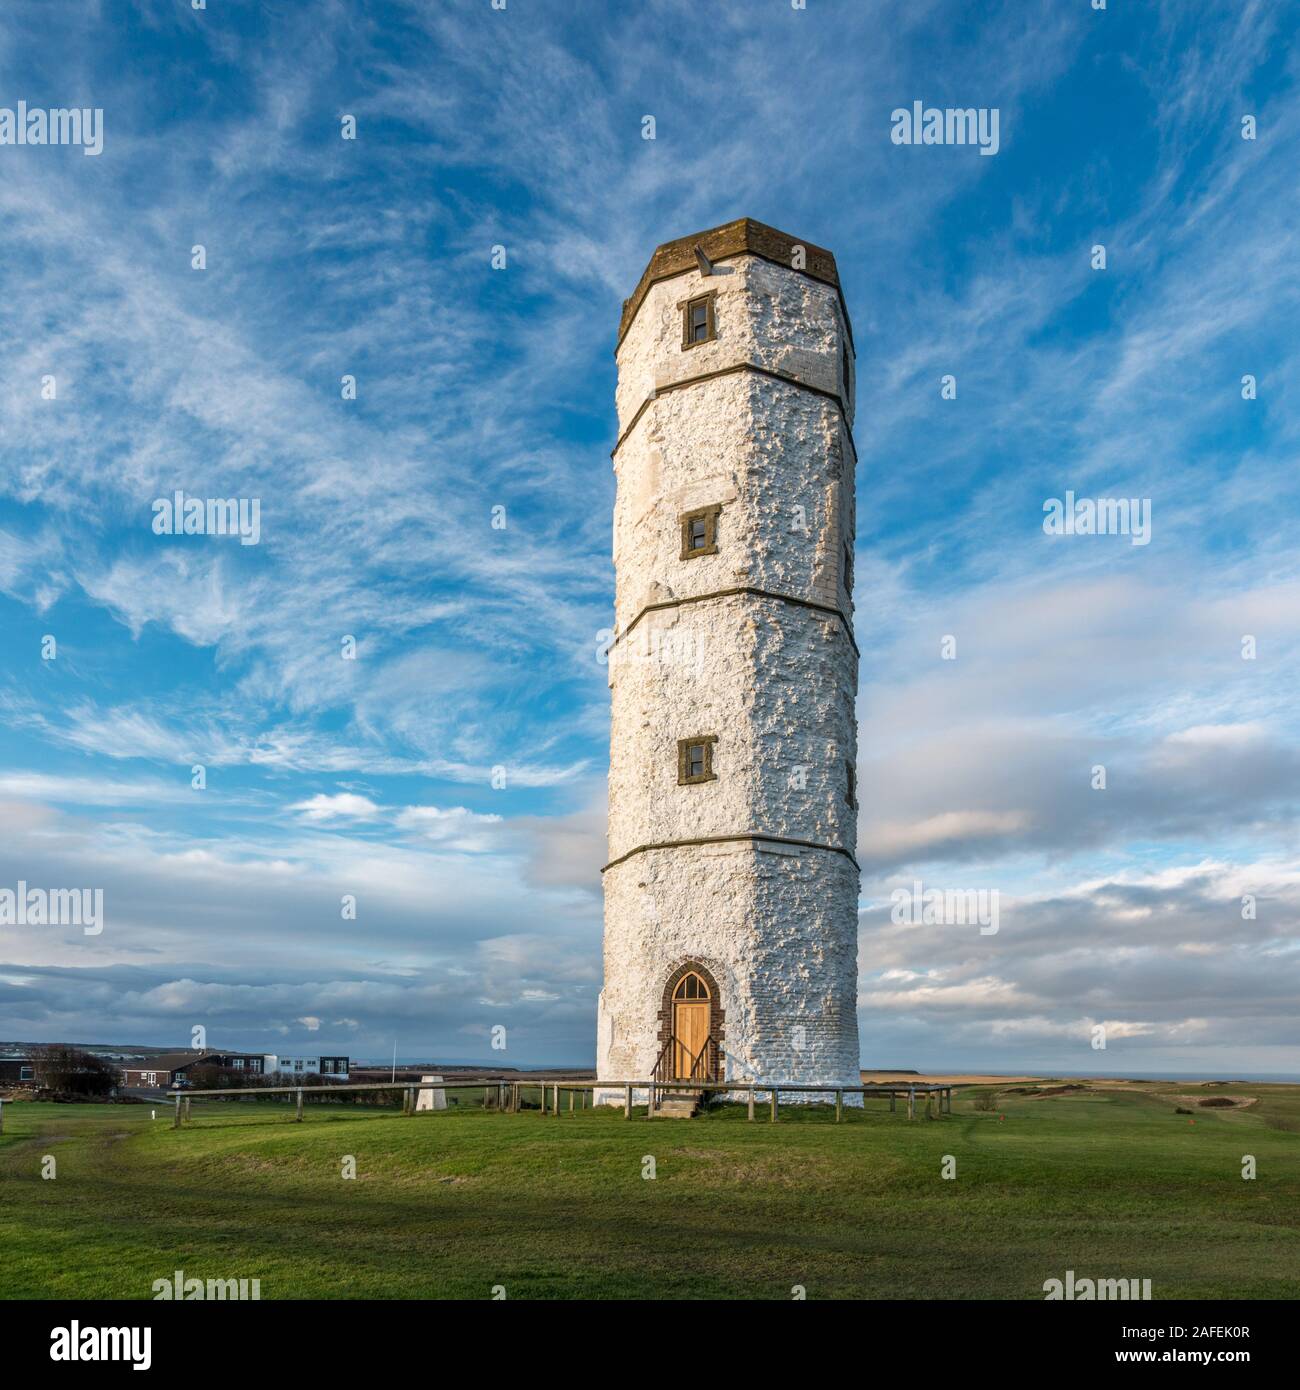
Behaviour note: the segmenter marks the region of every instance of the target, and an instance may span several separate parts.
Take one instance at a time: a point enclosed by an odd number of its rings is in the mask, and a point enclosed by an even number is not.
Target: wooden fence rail
[[[304,1095],[399,1091],[403,1093],[403,1115],[416,1114],[416,1099],[419,1091],[484,1089],[485,1108],[495,1090],[496,1108],[504,1112],[520,1112],[525,1090],[538,1089],[541,1115],[559,1116],[561,1091],[568,1092],[568,1110],[573,1113],[575,1092],[586,1106],[586,1094],[598,1090],[623,1092],[624,1118],[632,1117],[634,1092],[646,1091],[650,1099],[649,1114],[653,1113],[655,1091],[671,1091],[674,1086],[654,1081],[539,1080],[528,1082],[517,1078],[481,1077],[449,1081],[336,1084],[308,1087],[290,1085],[263,1087],[201,1089],[170,1092],[175,1102],[174,1129],[190,1118],[191,1099],[232,1096],[248,1099],[280,1094],[295,1098],[295,1121],[302,1122]],[[895,1112],[898,1096],[907,1096],[909,1120],[916,1118],[916,1096],[924,1096],[927,1116],[934,1117],[936,1095],[939,1114],[951,1113],[953,1086],[946,1084],[912,1083],[899,1085],[879,1084],[831,1087],[794,1083],[726,1081],[690,1083],[693,1091],[745,1095],[748,1120],[755,1120],[755,1097],[763,1093],[770,1097],[770,1123],[778,1120],[780,1093],[818,1094],[834,1097],[836,1123],[842,1122],[844,1095],[889,1096],[891,1112]]]

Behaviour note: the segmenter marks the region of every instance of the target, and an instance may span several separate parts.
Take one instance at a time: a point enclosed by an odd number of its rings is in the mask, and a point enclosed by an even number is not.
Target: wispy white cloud
[[[349,793],[338,793],[333,795],[318,794],[304,801],[293,804],[289,809],[300,813],[304,820],[314,822],[326,822],[334,820],[367,820],[376,818],[381,809],[367,797]]]

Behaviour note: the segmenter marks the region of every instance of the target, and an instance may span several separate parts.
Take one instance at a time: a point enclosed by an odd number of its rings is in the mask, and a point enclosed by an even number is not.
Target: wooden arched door
[[[673,993],[673,1078],[678,1079],[711,1080],[711,1058],[708,1051],[710,1028],[711,997],[709,987],[701,975],[691,970],[678,982]]]

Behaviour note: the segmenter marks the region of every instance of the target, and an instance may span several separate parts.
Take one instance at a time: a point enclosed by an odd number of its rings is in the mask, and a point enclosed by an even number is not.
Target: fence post
[[[296,1122],[301,1122],[303,1118],[303,1092],[302,1088],[298,1088],[296,1094],[296,1113],[295,1118]]]
[[[771,1092],[771,1106],[770,1123],[777,1123],[778,1105],[778,1092],[774,1085]]]
[[[191,1097],[187,1096],[184,1099],[184,1113],[183,1118],[185,1122],[191,1121]]]
[[[908,1116],[909,1120],[915,1119],[915,1090],[909,1087],[908,1096]]]
[[[180,1129],[182,1122],[181,1099],[179,1092],[175,1097],[175,1111],[173,1123],[173,1129]]]
[[[843,1100],[844,1093],[842,1089],[837,1089],[836,1094],[836,1123],[842,1122]]]
[[[750,1122],[753,1122],[755,1118],[755,1087],[751,1081],[749,1088],[748,1095],[748,1113],[747,1117]]]
[[[568,1093],[569,1106],[568,1107],[571,1114],[574,1110],[574,1093],[571,1088]]]
[[[890,1113],[896,1113],[897,1096],[896,1092],[890,1091]]]
[[[632,1101],[632,1088],[630,1084],[625,1087],[625,1095],[624,1118],[627,1119],[631,1117]]]

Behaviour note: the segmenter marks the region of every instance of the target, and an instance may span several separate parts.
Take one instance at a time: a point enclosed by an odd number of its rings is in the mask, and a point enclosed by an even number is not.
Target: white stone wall
[[[739,595],[665,610],[650,616],[611,651],[611,763],[609,781],[609,857],[612,861],[641,845],[682,839],[759,833],[855,849],[856,810],[848,804],[846,764],[856,760],[853,688],[856,657],[837,618],[772,600]],[[699,735],[717,735],[713,756],[714,782],[678,786],[677,740]]]
[[[857,810],[848,803],[846,764],[856,764],[856,654],[840,613],[852,620],[842,555],[854,532],[853,454],[839,407],[832,398],[753,372],[739,370],[665,392],[672,383],[750,362],[851,400],[838,295],[831,287],[748,254],[723,263],[717,276],[681,275],[651,287],[619,349],[617,488],[614,528],[617,642],[611,652],[610,861],[606,874],[605,982],[598,1023],[598,1076],[603,1080],[646,1078],[659,1054],[664,984],[687,959],[703,962],[721,988],[728,1078],[846,1085],[859,1081],[856,1015],[858,870],[835,846],[855,851]],[[719,503],[718,555],[680,559],[680,515],[686,511]],[[684,787],[677,783],[677,740],[715,734],[714,781]],[[680,301],[715,291],[718,340],[683,350]],[[741,587],[789,596],[814,608],[750,593],[678,601]],[[642,850],[645,845],[734,836],[725,843]],[[829,848],[782,846],[751,837],[767,834]]]
[[[748,372],[714,378],[655,398],[617,451],[615,520],[616,622],[621,632],[650,604],[741,586],[762,588],[842,609],[851,619],[853,602],[843,583],[843,543],[854,538],[853,458],[836,403],[786,383]],[[719,503],[718,554],[680,560],[680,518],[684,512]]]
[[[665,982],[676,967],[690,960],[702,961],[720,987],[725,1019],[726,1079],[837,1085],[860,1085],[856,1015],[857,967],[856,912],[859,875],[850,861],[835,853],[746,842],[651,851],[625,861],[606,871],[605,983],[598,1053],[600,1079],[646,1079],[661,1050],[659,1014]]]

